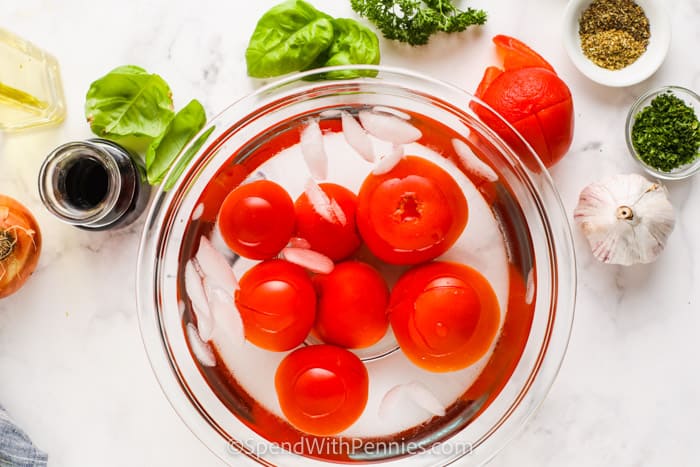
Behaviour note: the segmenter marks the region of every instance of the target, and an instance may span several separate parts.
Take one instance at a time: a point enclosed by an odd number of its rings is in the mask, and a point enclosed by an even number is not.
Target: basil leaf
[[[187,144],[203,127],[206,122],[205,110],[199,101],[193,100],[180,110],[170,122],[165,131],[151,143],[146,152],[145,158],[148,182],[153,185],[159,183],[178,155]]]
[[[313,63],[320,54],[328,48],[333,39],[333,27],[331,23],[331,17],[321,12],[302,0],[289,0],[272,8],[261,17],[256,26],[246,51],[247,74],[252,77],[263,78],[281,75],[306,68]]]
[[[359,64],[380,64],[380,50],[378,38],[372,30],[352,19],[339,18],[332,20],[334,38],[327,51],[321,54],[311,68],[317,68],[327,66],[333,66]],[[336,71],[313,76],[319,79],[349,79],[361,76],[376,76],[378,72],[371,70],[363,70],[361,71]]]
[[[94,134],[108,139],[130,136],[144,136],[154,138],[163,133],[173,115],[170,89],[167,83],[158,75],[150,74],[140,67],[130,65],[116,68],[91,84],[86,97],[85,114]]]
[[[176,162],[173,169],[165,183],[164,190],[168,191],[173,188],[177,180],[183,172],[185,168],[190,161],[199,150],[209,137],[216,127],[212,126],[203,133],[197,139],[183,154]]]

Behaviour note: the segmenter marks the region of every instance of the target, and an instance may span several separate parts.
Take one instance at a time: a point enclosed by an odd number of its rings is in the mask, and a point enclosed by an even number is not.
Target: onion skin
[[[14,199],[0,194],[0,237],[10,235],[14,243],[9,254],[0,261],[0,300],[14,293],[21,288],[34,271],[37,265],[40,255],[42,241],[39,227],[35,219],[28,209]],[[0,251],[0,258],[4,253]]]

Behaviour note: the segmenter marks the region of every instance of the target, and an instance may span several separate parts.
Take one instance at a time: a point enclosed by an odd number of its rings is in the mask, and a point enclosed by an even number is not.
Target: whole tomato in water
[[[348,348],[363,348],[373,345],[385,335],[388,328],[387,308],[389,297],[388,287],[384,279],[377,270],[365,263],[357,261],[347,261],[336,265],[331,274],[316,276],[315,281],[319,294],[318,308],[315,329],[319,337],[326,343]]]
[[[434,262],[412,268],[399,279],[391,293],[390,308],[391,325],[400,347],[406,356],[417,366],[429,371],[444,372],[460,370],[476,362],[487,352],[496,337],[500,322],[500,309],[496,295],[488,281],[477,270],[462,264],[447,262]]]
[[[279,184],[266,180],[258,180],[238,186],[227,195],[220,208],[217,220],[218,227],[222,237],[229,248],[241,256],[253,259],[268,259],[277,255],[288,242],[293,232],[295,224],[295,217],[293,201],[286,191]]]
[[[370,174],[362,184],[358,197],[357,223],[360,233],[368,248],[378,258],[390,264],[415,264],[433,259],[447,251],[459,237],[467,224],[468,208],[466,199],[460,187],[449,173],[434,163],[416,156],[406,156],[390,171],[381,175]]]
[[[368,400],[369,379],[367,370],[359,358],[349,351],[332,345],[313,345],[295,350],[284,358],[277,369],[275,377],[275,386],[281,409],[291,424],[301,431],[320,436],[327,436],[339,433],[354,423],[363,412]]]
[[[517,39],[499,34],[493,40],[504,61],[504,70],[492,66],[487,68],[475,95],[490,106],[517,130],[524,139],[531,145],[546,167],[550,167],[560,160],[567,152],[573,139],[574,119],[572,95],[567,85],[559,78],[551,65],[538,54]],[[495,131],[519,153],[529,168],[536,169],[537,164],[531,158],[528,151],[513,132],[495,115],[484,107],[472,102],[471,107],[487,125]]]
[[[17,291],[33,273],[38,263],[42,243],[40,231],[37,222],[28,209],[14,199],[0,194],[0,298],[6,297]]]
[[[239,288],[235,294],[235,303],[241,315],[246,339],[261,348],[273,351],[283,351],[293,349],[304,341],[313,325],[316,313],[316,293],[312,282],[307,272],[300,266],[281,260],[274,259],[261,262],[253,267],[243,275],[239,283]]]
[[[295,201],[296,223],[296,235],[308,241],[312,250],[322,253],[334,261],[345,259],[358,249],[361,243],[356,226],[357,196],[343,186],[331,183],[322,183],[318,185],[326,195],[330,203],[336,203],[343,212],[344,219],[333,218],[329,219],[323,217],[317,212],[306,193],[304,193]]]

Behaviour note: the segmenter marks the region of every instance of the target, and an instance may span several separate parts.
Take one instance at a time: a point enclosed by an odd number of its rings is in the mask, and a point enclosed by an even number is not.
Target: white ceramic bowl
[[[636,0],[637,4],[643,9],[649,21],[651,35],[647,49],[634,63],[620,70],[609,70],[596,65],[585,56],[581,48],[581,43],[579,35],[579,19],[582,14],[594,0],[570,0],[565,8],[563,31],[565,48],[570,58],[578,69],[591,80],[604,85],[614,87],[620,87],[629,86],[640,82],[651,76],[660,66],[664,60],[670,46],[671,36],[670,23],[662,0]]]

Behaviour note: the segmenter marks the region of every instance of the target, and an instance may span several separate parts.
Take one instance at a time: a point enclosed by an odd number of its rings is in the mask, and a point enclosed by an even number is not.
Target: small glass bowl
[[[645,108],[648,107],[653,99],[660,95],[668,92],[681,99],[688,105],[693,108],[696,116],[700,118],[700,96],[691,90],[677,86],[665,86],[650,91],[641,96],[632,106],[627,116],[625,130],[625,138],[630,153],[635,160],[648,173],[660,179],[669,180],[679,180],[687,178],[700,171],[700,156],[697,157],[690,163],[667,172],[658,169],[645,163],[637,152],[632,142],[632,131],[636,116]]]

